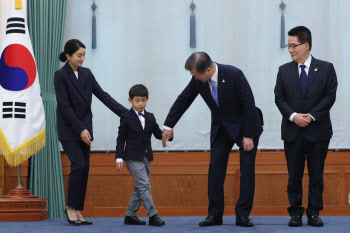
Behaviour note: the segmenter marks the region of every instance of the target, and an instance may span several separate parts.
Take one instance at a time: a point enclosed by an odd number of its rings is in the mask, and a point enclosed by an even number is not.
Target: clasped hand
[[[312,120],[311,116],[308,114],[301,114],[299,113],[295,115],[293,119],[293,122],[296,124],[300,127],[305,127],[309,125]]]
[[[164,129],[162,135],[162,141],[163,147],[166,147],[166,143],[169,139],[173,137],[173,129],[170,130]]]

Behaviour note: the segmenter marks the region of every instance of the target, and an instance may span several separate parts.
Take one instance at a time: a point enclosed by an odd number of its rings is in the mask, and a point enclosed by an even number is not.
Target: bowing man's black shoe
[[[165,222],[161,220],[161,218],[156,214],[154,215],[153,216],[149,218],[149,225],[152,226],[161,226],[165,225]]]
[[[250,220],[248,216],[242,216],[236,215],[236,224],[237,226],[248,227],[253,227],[254,225],[252,221]]]
[[[125,216],[124,220],[124,224],[127,225],[145,225],[146,223],[145,221],[141,221],[137,216]]]
[[[74,220],[70,220],[68,216],[67,210],[66,207],[64,212],[66,216],[66,221],[68,221],[68,223],[74,226],[80,226],[81,224],[81,223],[78,219]]]
[[[307,224],[311,226],[317,227],[321,227],[323,226],[323,222],[319,217],[318,215],[311,215],[313,216],[308,216],[308,220]]]
[[[223,223],[222,216],[208,216],[207,218],[199,223],[199,226],[207,226],[222,225]]]
[[[289,227],[298,227],[302,226],[302,216],[292,216],[288,224]]]
[[[81,223],[81,225],[92,225],[93,223],[94,222],[87,220],[83,220],[85,221],[80,221]]]

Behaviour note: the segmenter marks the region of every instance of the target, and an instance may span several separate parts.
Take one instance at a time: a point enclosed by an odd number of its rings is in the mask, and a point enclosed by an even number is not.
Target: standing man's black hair
[[[309,51],[311,51],[312,45],[312,37],[311,32],[307,27],[303,26],[299,26],[292,28],[288,33],[289,36],[295,36],[297,37],[299,42],[301,43],[305,43],[308,42],[309,46]]]

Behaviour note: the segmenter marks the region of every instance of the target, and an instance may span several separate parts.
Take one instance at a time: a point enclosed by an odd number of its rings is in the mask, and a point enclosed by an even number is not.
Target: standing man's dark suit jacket
[[[249,85],[242,71],[233,66],[217,64],[218,70],[218,96],[219,108],[216,104],[212,96],[208,82],[204,83],[192,77],[190,82],[174,103],[165,121],[164,125],[168,127],[173,128],[184,113],[196,98],[199,93],[211,110],[211,145],[214,141],[221,125],[225,128],[235,142],[241,147],[243,137],[251,138],[255,138],[260,136],[263,130],[262,126],[263,122],[262,114],[259,108],[255,107],[254,97]]]
[[[145,128],[142,127],[140,120],[138,116],[132,107],[130,110],[121,116],[116,149],[116,159],[121,158],[124,160],[132,160],[143,161],[146,150],[149,161],[153,161],[153,153],[151,143],[151,139],[152,133],[157,139],[162,140],[162,132],[159,127],[153,114],[144,110]]]
[[[54,81],[58,111],[57,112],[57,130],[59,141],[77,140],[81,140],[80,133],[87,128],[93,140],[92,112],[91,111],[92,93],[111,110],[119,116],[120,116],[128,110],[113,99],[108,93],[104,92],[95,79],[95,78],[90,69],[82,67],[78,67],[78,79],[67,62],[62,68],[55,72]]]
[[[331,63],[312,58],[306,85],[305,92],[303,95],[300,85],[300,80],[298,70],[298,63],[293,61],[283,65],[279,68],[275,90],[275,100],[276,104],[283,116],[281,129],[282,131],[282,140],[289,142],[294,140],[300,131],[308,141],[312,142],[325,140],[331,138],[333,133],[329,112],[335,101],[336,97],[337,79],[334,67]],[[316,119],[303,129],[289,120],[289,118],[293,112],[300,113],[308,113]]]

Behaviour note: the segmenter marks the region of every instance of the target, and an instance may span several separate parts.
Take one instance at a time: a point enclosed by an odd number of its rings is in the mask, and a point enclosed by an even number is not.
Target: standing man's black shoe
[[[250,220],[248,216],[242,216],[236,215],[236,224],[237,226],[248,227],[253,227],[254,225],[252,221]]]
[[[308,220],[307,224],[311,226],[320,227],[324,226],[323,225],[323,222],[319,217],[318,215],[311,215],[313,216],[308,216]]]
[[[125,216],[124,220],[124,224],[127,225],[145,225],[146,223],[145,221],[141,221],[137,216]]]
[[[149,218],[149,225],[154,226],[161,226],[165,225],[165,222],[161,220],[161,218],[156,214]]]
[[[289,227],[298,227],[302,226],[302,216],[292,216],[288,224]]]
[[[222,216],[208,216],[207,218],[199,223],[199,226],[205,226],[222,225],[223,223]]]

